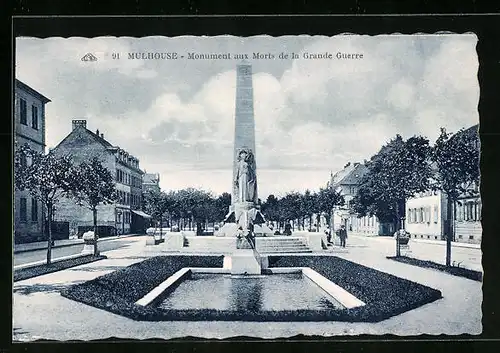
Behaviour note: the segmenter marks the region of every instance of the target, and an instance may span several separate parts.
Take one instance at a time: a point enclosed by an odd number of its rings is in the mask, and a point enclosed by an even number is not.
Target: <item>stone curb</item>
[[[16,254],[28,252],[43,250],[47,250],[47,246],[45,244],[44,246],[35,247],[35,248],[14,250],[12,254]],[[84,245],[84,240],[82,239],[77,239],[79,240],[72,243],[67,244],[63,244],[52,246],[52,249],[57,248],[67,247],[77,245]],[[104,241],[120,239],[135,236],[138,234],[132,234],[130,235],[119,236],[107,237],[99,238],[99,241]]]
[[[45,260],[41,260],[35,262],[24,264],[14,266],[14,271],[17,270],[35,267],[43,265],[44,265],[48,262]],[[66,260],[74,259],[76,258],[88,256],[88,254],[79,254],[81,253],[77,254],[56,258],[51,260],[51,264],[52,264]]]
[[[413,238],[410,238],[410,243],[412,242],[416,242],[432,244],[443,246],[447,245],[446,244],[446,241],[433,240]],[[368,236],[366,235],[353,233],[351,236],[355,237],[371,239],[384,240],[390,240],[394,241],[394,238],[390,236]],[[452,242],[452,247],[457,247],[477,249],[481,249],[481,244],[475,244],[455,242]]]

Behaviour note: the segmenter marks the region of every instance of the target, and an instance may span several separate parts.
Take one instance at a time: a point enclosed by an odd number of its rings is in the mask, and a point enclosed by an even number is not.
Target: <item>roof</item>
[[[114,146],[109,142],[108,141],[97,134],[87,129],[86,129],[95,139],[106,147],[108,148],[112,148],[116,146]]]
[[[132,212],[133,213],[141,217],[146,218],[152,218],[151,216],[139,210],[131,210]]]
[[[158,174],[146,173],[143,176],[143,184],[157,184],[159,181],[159,176]]]
[[[43,95],[39,92],[21,81],[17,79],[15,79],[15,84],[16,88],[19,88],[26,91],[41,100],[44,104],[50,102],[51,102],[51,100]]]
[[[347,184],[356,185],[360,184],[362,177],[368,172],[368,168],[363,164],[358,164],[352,169],[350,173],[347,174],[341,182],[343,183],[341,184]]]
[[[349,164],[343,169],[335,174],[332,178],[332,185],[337,186],[335,185],[346,184],[355,185],[359,184],[362,177],[366,174],[368,169],[364,164],[358,163]]]
[[[103,146],[111,153],[117,152],[115,151],[122,148],[112,145],[111,143],[97,134],[86,128],[82,126],[86,133]],[[53,148],[56,149],[70,136],[71,136],[76,129],[73,129],[60,143]],[[139,168],[136,168],[131,166],[128,166],[139,171],[142,173],[144,172]],[[129,154],[131,158],[132,157],[139,161],[139,159],[138,158],[134,156]]]

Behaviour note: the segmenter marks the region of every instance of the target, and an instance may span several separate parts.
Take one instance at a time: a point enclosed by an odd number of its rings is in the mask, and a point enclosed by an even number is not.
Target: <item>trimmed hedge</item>
[[[272,257],[268,260],[274,262],[274,267],[309,267],[343,288],[365,303],[365,306],[344,310],[343,321],[360,322],[378,322],[442,298],[441,292],[432,288],[340,258],[331,256],[282,256],[277,258]]]
[[[425,268],[429,268],[444,272],[456,276],[467,278],[472,280],[481,282],[483,276],[482,272],[453,266],[452,267],[448,267],[444,265],[429,261],[412,258],[404,256],[394,257],[389,256],[386,258],[396,261],[407,264]]]
[[[441,298],[441,293],[431,288],[378,271],[333,256],[296,256],[270,257],[270,263],[274,263],[275,267],[310,267],[341,286],[366,303],[363,307],[351,309],[297,310],[275,311],[237,311],[206,309],[173,310],[150,306],[145,307],[133,304],[182,267],[222,267],[223,256],[184,256],[155,257],[81,284],[77,284],[63,290],[61,294],[65,297],[136,320],[149,321],[171,321],[176,320],[199,321],[203,320],[224,321],[338,321],[361,322],[377,322]]]
[[[80,257],[51,263],[50,265],[44,264],[38,266],[14,270],[14,282],[23,280],[66,269],[81,265],[108,258],[106,256],[102,255],[95,257],[91,254]]]
[[[162,256],[154,257],[83,283],[71,286],[61,291],[62,296],[105,310],[137,320],[157,320],[158,309],[153,307],[144,307],[136,305],[135,302],[140,299],[176,272],[185,267],[223,267],[223,256],[195,256],[181,255],[179,256]]]

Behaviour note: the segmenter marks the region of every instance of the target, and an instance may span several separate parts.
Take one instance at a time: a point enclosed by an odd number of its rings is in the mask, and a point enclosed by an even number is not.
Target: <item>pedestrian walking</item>
[[[338,232],[338,235],[340,239],[340,246],[344,248],[345,248],[346,244],[347,234],[347,230],[345,229],[345,225],[341,225],[341,227]]]
[[[326,228],[325,231],[325,233],[327,237],[327,241],[328,245],[332,245],[332,239],[331,241],[332,234],[330,228]]]

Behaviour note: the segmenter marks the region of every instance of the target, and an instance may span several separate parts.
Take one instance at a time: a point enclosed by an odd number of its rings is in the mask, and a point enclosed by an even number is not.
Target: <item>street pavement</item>
[[[47,256],[47,249],[35,250],[26,252],[16,253],[14,255],[14,266],[39,261],[46,260]],[[98,246],[100,253],[128,246],[134,242],[133,237],[129,237],[127,238],[122,238],[111,240],[99,241]],[[60,247],[56,247],[52,249],[52,258],[55,259],[61,257],[77,254],[81,252],[84,246],[84,245],[80,243],[75,245]]]
[[[385,256],[395,256],[396,252],[396,243],[394,238],[390,237],[369,237],[361,235],[348,234],[347,245],[353,252],[362,249],[367,249],[368,252]],[[441,264],[445,264],[446,260],[446,246],[439,242],[434,243],[426,242],[421,242],[411,239],[409,242],[409,250],[402,250],[402,255],[406,255],[417,259],[430,261]],[[482,272],[482,252],[480,248],[463,247],[459,244],[453,244],[451,255],[452,264],[459,265],[462,267]]]
[[[378,335],[385,334],[401,335],[440,334],[458,335],[463,333],[478,334],[482,331],[481,321],[482,283],[436,271],[396,262],[385,258],[391,251],[393,242],[349,236],[346,250],[327,252],[323,254],[337,256],[440,290],[443,295],[442,299],[378,323],[316,322],[155,322],[139,322],[61,297],[59,291],[69,285],[92,279],[140,261],[154,254],[145,245],[147,237],[133,237],[131,245],[106,252],[106,259],[14,283],[13,306],[13,339],[19,341],[32,341],[40,338],[66,341],[71,340],[89,340],[115,337],[137,339],[160,338],[166,339],[193,336],[209,338],[224,338],[236,336],[245,336],[269,338],[285,338],[299,334],[328,336],[370,334]],[[160,250],[163,245],[152,246]]]

